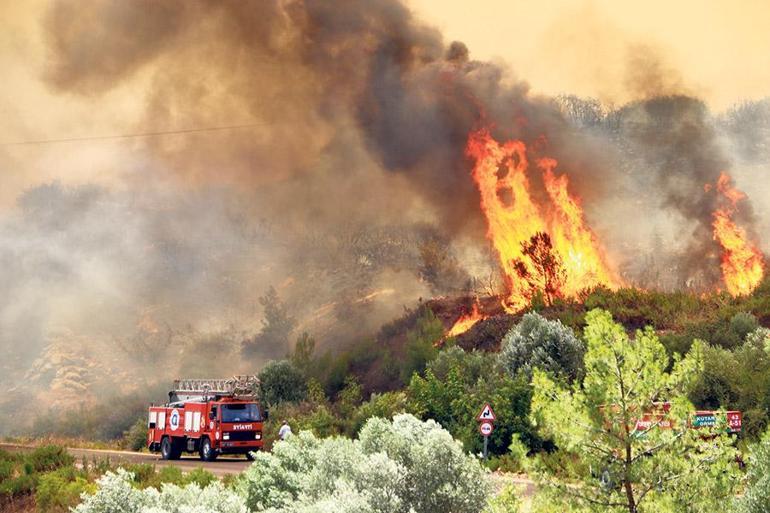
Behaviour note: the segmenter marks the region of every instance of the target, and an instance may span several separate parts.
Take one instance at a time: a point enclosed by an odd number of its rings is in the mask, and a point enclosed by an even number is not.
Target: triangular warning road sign
[[[477,417],[477,421],[495,421],[496,417],[489,403],[487,403],[483,408]]]

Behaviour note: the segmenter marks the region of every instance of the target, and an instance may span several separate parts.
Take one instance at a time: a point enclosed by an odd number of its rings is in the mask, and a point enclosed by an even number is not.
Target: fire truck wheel
[[[245,455],[247,460],[250,461],[254,461],[254,457],[252,453],[251,452],[247,452]]]
[[[163,460],[168,460],[173,459],[173,450],[172,443],[169,436],[168,438],[167,436],[162,438],[161,445],[161,456]]]
[[[213,461],[216,459],[217,455],[216,451],[211,447],[211,443],[209,438],[203,438],[200,448],[200,456],[201,460],[206,461]]]

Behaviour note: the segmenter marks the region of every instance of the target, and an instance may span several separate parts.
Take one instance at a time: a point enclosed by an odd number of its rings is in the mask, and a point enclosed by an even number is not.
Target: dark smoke
[[[640,169],[647,169],[653,179],[647,182],[654,192],[660,190],[662,207],[678,213],[685,221],[694,222],[694,227],[688,231],[685,223],[680,234],[687,243],[681,255],[678,267],[682,278],[691,278],[699,273],[704,273],[699,284],[703,288],[712,287],[719,282],[719,248],[712,236],[713,213],[718,205],[718,197],[715,193],[705,194],[704,187],[708,184],[715,185],[721,172],[730,170],[731,164],[718,142],[709,111],[703,102],[686,96],[670,96],[655,98],[628,105],[616,113],[629,153],[640,156],[635,164]],[[742,209],[744,225],[751,217],[750,204]]]
[[[389,170],[409,175],[409,183],[437,212],[442,226],[451,232],[484,233],[476,192],[462,154],[467,134],[482,118],[498,127],[500,135],[534,141],[547,135],[548,145],[540,149],[569,163],[571,172],[579,174],[590,165],[593,172],[605,165],[596,153],[568,128],[559,110],[548,100],[529,97],[526,83],[510,83],[508,71],[494,65],[470,60],[466,46],[456,41],[447,46],[438,32],[417,22],[405,6],[393,0],[331,2],[165,2],[162,8],[145,9],[144,3],[89,2],[89,20],[77,19],[84,4],[64,2],[55,4],[47,22],[54,57],[49,77],[52,84],[71,93],[88,94],[118,86],[143,70],[152,69],[153,85],[149,93],[146,124],[166,127],[182,120],[189,124],[214,124],[245,116],[266,123],[266,129],[227,137],[227,149],[217,140],[187,146],[158,143],[157,152],[167,159],[169,166],[197,179],[232,180],[246,187],[307,172],[319,157],[342,149],[335,141],[342,127],[354,126],[362,136],[368,158]],[[358,160],[347,158],[344,165],[350,168],[361,166]],[[97,19],[100,30],[87,29]],[[91,49],[83,59],[81,48]]]
[[[689,286],[704,290],[710,289],[720,283],[719,259],[720,249],[712,235],[713,214],[723,200],[713,189],[721,172],[731,172],[733,164],[726,150],[719,142],[713,115],[702,101],[688,96],[675,95],[657,97],[629,104],[609,114],[610,131],[624,156],[624,164],[633,172],[634,190],[645,191],[649,200],[648,209],[658,208],[679,215],[677,239],[681,246],[672,257],[680,287]],[[736,220],[743,226],[752,229],[756,220],[750,202],[746,201],[741,204]]]
[[[88,347],[88,354],[53,353],[75,362],[99,360],[100,350],[122,347],[137,359],[135,373],[145,373],[152,360],[136,356],[157,345],[177,349],[213,345],[226,354],[259,330],[259,298],[272,284],[298,320],[298,330],[308,330],[323,342],[352,343],[426,294],[452,294],[464,289],[472,275],[489,272],[490,260],[483,250],[478,267],[465,257],[488,246],[477,194],[463,153],[468,133],[481,123],[491,125],[496,137],[524,139],[533,155],[554,157],[587,208],[590,222],[612,216],[604,210],[619,197],[651,198],[643,209],[674,211],[682,218],[688,244],[678,252],[676,273],[682,283],[699,272],[710,286],[718,281],[709,226],[715,199],[702,193],[730,163],[721,150],[704,104],[686,96],[654,97],[679,91],[679,85],[663,81],[668,72],[643,50],[633,52],[629,86],[649,98],[614,110],[576,99],[570,112],[563,102],[531,95],[527,85],[501,66],[475,60],[463,42],[445,42],[439,32],[418,22],[400,1],[243,0],[237,1],[63,0],[52,4],[43,24],[51,59],[44,80],[56,92],[86,99],[125,89],[140,94],[145,106],[135,132],[250,124],[228,131],[147,138],[124,165],[126,178],[116,190],[50,185],[28,191],[20,200],[15,217],[0,224],[0,260],[9,264],[0,276],[9,299],[0,306],[0,347],[19,377],[30,361],[61,346]],[[645,218],[636,212],[615,220],[621,224]],[[191,361],[173,370],[204,372]],[[41,362],[35,376],[42,384],[49,369]]]

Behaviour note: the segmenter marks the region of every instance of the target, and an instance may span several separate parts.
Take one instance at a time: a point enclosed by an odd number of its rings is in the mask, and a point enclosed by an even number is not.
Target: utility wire
[[[46,139],[22,141],[8,142],[0,143],[0,147],[7,146],[40,145],[45,144],[106,140],[124,139],[148,137],[169,135],[191,133],[220,131],[255,127],[268,125],[270,123],[256,123],[211,127],[184,129],[162,131],[120,134],[93,136],[72,137],[68,138]]]

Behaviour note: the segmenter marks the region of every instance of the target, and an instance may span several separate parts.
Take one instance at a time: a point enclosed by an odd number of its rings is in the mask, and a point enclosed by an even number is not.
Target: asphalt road
[[[184,471],[189,471],[201,466],[208,471],[220,477],[229,474],[237,474],[246,469],[252,463],[241,457],[219,457],[215,462],[203,462],[197,456],[187,455],[178,460],[167,461],[161,459],[159,454],[124,451],[68,448],[68,452],[79,462],[84,456],[88,461],[109,459],[113,463],[149,463],[159,467],[172,465],[178,467]],[[28,451],[34,449],[34,446],[0,443],[0,449],[12,452],[17,451]]]

